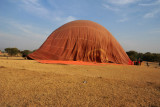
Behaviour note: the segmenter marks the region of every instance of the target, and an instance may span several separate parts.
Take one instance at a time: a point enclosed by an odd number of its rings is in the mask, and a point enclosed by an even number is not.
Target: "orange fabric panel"
[[[86,20],[76,20],[78,21],[73,21],[63,25],[50,34],[50,35],[40,48],[28,56],[32,59],[39,60],[54,60],[75,61],[96,62],[104,63],[109,62],[110,62],[122,64],[128,64],[129,60],[130,60],[128,56],[121,46],[118,42],[106,28],[94,22]]]

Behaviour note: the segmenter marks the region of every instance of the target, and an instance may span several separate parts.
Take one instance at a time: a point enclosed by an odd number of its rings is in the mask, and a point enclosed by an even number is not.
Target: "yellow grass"
[[[130,66],[112,65],[98,66],[76,65],[50,64],[42,64],[37,62],[33,60],[25,60],[19,57],[9,57],[8,59],[5,57],[0,57],[0,107],[31,107],[38,106],[36,107],[53,106],[75,106],[73,107],[82,106],[91,106],[89,107],[98,106],[115,106],[113,107],[122,106],[122,107],[127,106],[133,107],[140,106],[160,106],[160,68],[156,62],[151,64],[148,68],[144,62],[142,66]]]

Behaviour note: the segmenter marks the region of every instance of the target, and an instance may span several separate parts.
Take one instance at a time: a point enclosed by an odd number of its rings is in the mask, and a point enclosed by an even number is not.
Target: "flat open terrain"
[[[54,64],[42,64],[37,62],[33,60],[25,60],[19,57],[9,58],[4,57],[0,57],[0,107],[31,107],[38,106],[36,107],[57,106],[75,106],[73,107],[82,106],[88,106],[92,107],[97,106],[115,106],[113,107],[121,106],[134,107],[139,106],[160,107],[160,68],[157,63],[152,63],[148,68],[144,63],[142,66],[114,65],[107,64],[103,66],[87,65],[76,65]]]

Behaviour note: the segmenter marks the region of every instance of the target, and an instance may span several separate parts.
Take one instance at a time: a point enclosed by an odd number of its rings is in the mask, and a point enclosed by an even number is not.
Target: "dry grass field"
[[[109,106],[118,107],[139,107],[143,106],[148,107],[160,107],[160,68],[157,63],[150,63],[149,67],[146,66],[145,63],[141,66],[113,65],[96,66],[92,65],[76,65],[54,64],[42,64],[37,62],[33,60],[25,60],[19,57],[9,57],[8,59],[5,57],[0,57],[0,107],[48,107],[46,106],[52,107],[59,106],[57,107],[66,106],[72,106],[76,107],[83,106],[88,106],[92,107],[97,106],[111,107]]]

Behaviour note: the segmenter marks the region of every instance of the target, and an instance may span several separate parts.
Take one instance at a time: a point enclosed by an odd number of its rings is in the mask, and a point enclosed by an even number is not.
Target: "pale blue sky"
[[[125,50],[125,51],[134,50],[138,52],[149,52],[160,53],[160,0],[0,0],[0,50],[9,47],[16,47],[22,50],[26,49],[33,50],[39,48],[49,35],[51,33],[56,29],[62,25],[70,21],[77,20],[90,20],[96,22],[100,24],[110,31],[112,34],[119,42]]]

